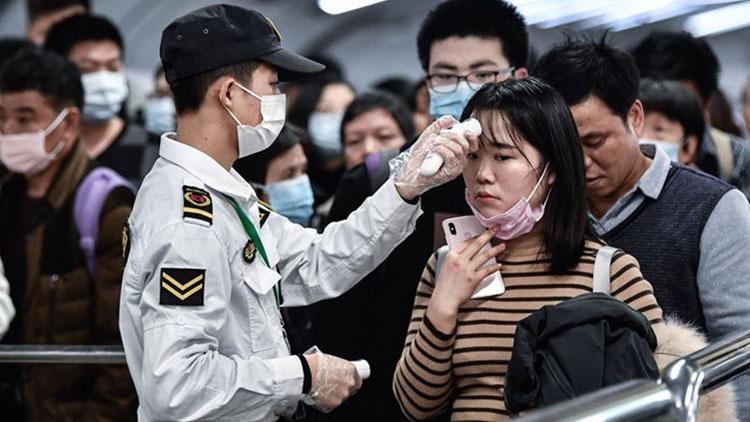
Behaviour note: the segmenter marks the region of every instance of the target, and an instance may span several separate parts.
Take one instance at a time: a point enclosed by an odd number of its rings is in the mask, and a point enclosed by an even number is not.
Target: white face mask
[[[259,125],[254,127],[249,125],[242,124],[235,114],[222,102],[222,104],[237,124],[238,152],[238,158],[242,158],[262,151],[268,148],[276,139],[284,126],[286,109],[286,99],[285,94],[267,95],[259,96],[240,84],[235,82],[244,92],[260,100],[262,121]]]
[[[336,153],[340,153],[343,147],[340,136],[341,125],[344,114],[343,112],[314,112],[310,114],[308,121],[308,129],[312,142],[322,148]]]
[[[670,160],[674,162],[679,163],[679,156],[680,146],[673,143],[664,141],[647,139],[640,139],[639,142],[641,145],[646,144],[650,144],[660,148],[664,150],[670,159]]]
[[[45,170],[55,158],[65,144],[63,140],[58,141],[52,151],[48,153],[45,146],[46,142],[46,136],[57,128],[68,114],[68,109],[64,109],[58,115],[50,124],[46,129],[34,132],[21,133],[17,134],[0,134],[0,161],[12,172],[27,175],[33,175]]]
[[[82,112],[82,118],[85,122],[98,123],[105,122],[113,118],[120,110],[128,94],[127,82],[124,73],[120,72],[102,71],[83,74],[81,79],[84,90],[84,106]]]

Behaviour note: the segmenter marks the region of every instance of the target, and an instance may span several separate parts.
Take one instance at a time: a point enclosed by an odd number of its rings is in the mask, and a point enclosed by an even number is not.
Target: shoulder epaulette
[[[192,219],[206,222],[211,226],[213,218],[211,196],[206,190],[191,186],[183,185],[183,219]]]
[[[258,198],[259,214],[260,226],[263,227],[271,212],[273,212],[273,208],[267,203],[259,199]]]

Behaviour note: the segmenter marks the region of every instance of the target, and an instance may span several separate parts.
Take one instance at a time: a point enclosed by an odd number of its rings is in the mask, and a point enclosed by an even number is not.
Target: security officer
[[[277,83],[323,70],[323,65],[282,49],[281,37],[270,20],[257,12],[223,4],[199,9],[173,21],[162,33],[160,54],[177,110],[177,132],[162,135],[159,158],[143,183],[123,234],[125,266],[120,307],[120,326],[129,369],[140,399],[139,420],[217,420],[270,421],[293,414],[300,399],[328,412],[356,391],[362,382],[351,362],[320,353],[291,357],[278,306],[300,306],[342,294],[378,265],[413,229],[419,213],[418,195],[459,175],[469,149],[476,148],[476,139],[439,136],[439,132],[454,122],[442,120],[427,129],[396,174],[345,222],[329,226],[322,235],[292,223],[260,203],[250,185],[230,167],[237,158],[258,152],[269,146],[285,124],[285,98]],[[418,168],[428,149],[439,152],[447,160],[442,172],[431,178],[418,177]]]

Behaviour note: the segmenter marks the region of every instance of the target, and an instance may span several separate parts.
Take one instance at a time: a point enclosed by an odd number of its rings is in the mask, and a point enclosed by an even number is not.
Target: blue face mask
[[[171,97],[165,96],[166,97],[152,98],[145,103],[144,112],[144,126],[149,132],[160,135],[167,132],[172,132],[176,129],[175,118],[176,112],[174,103]]]
[[[476,91],[472,89],[466,81],[461,81],[458,85],[455,91],[448,93],[437,92],[432,89],[429,90],[430,98],[430,113],[433,118],[437,119],[444,115],[450,115],[459,121],[464,109],[469,101]]]
[[[276,212],[286,217],[291,221],[298,224],[305,225],[309,222],[313,214],[314,197],[310,181],[307,175],[304,174],[295,178],[278,182],[271,183],[266,186],[266,191],[268,195],[270,204]]]
[[[641,144],[651,144],[656,146],[662,149],[668,156],[671,161],[678,163],[679,161],[679,153],[680,147],[674,143],[656,140],[643,139],[638,142]]]
[[[308,119],[308,129],[312,142],[316,145],[330,152],[340,153],[342,149],[342,145],[340,137],[340,131],[343,118],[343,113],[333,113],[313,112]]]

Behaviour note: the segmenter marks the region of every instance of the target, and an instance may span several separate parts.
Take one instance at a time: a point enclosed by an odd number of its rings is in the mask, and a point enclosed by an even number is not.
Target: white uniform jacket
[[[173,139],[174,134],[162,135],[159,158],[142,184],[122,237],[126,262],[122,286],[119,323],[129,369],[139,397],[139,420],[196,420],[269,421],[293,413],[302,394],[303,372],[299,358],[290,355],[272,286],[280,284],[284,306],[299,306],[334,297],[347,291],[386,258],[393,249],[412,232],[421,209],[402,200],[390,180],[345,221],[329,225],[322,235],[293,223],[259,204],[252,188],[233,170],[227,171],[205,153]],[[260,233],[271,267],[262,261],[228,198],[235,198]]]

